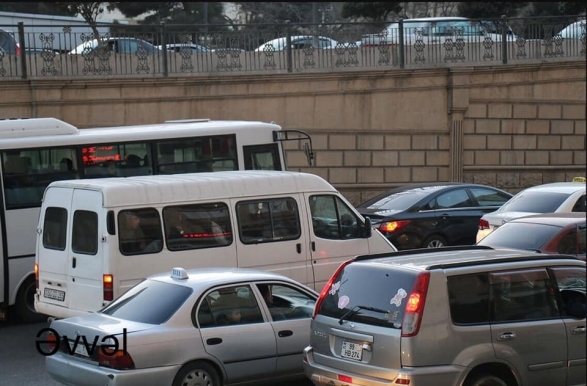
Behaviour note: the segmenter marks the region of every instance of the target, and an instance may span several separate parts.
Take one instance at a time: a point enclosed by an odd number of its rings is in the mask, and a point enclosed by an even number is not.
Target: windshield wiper
[[[342,325],[344,320],[353,316],[359,311],[363,309],[363,310],[367,310],[382,313],[388,313],[391,311],[382,309],[367,306],[357,305],[345,312],[339,320],[339,324]]]

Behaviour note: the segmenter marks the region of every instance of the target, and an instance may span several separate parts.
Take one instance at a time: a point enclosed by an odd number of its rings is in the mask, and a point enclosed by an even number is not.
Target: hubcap
[[[428,244],[427,248],[439,248],[444,246],[444,244],[439,240],[431,240]]]
[[[209,374],[202,370],[198,369],[190,372],[186,375],[182,383],[182,386],[214,386],[211,378]]]

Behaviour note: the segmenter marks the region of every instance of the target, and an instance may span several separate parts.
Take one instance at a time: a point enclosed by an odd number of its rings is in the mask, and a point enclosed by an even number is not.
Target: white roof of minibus
[[[162,123],[127,126],[104,127],[79,129],[65,122],[52,118],[33,118],[31,119],[0,120],[0,149],[9,149],[57,146],[78,145],[98,143],[136,141],[155,139],[165,139],[180,138],[190,136],[228,134],[246,130],[265,128],[271,131],[282,129],[278,124],[255,121],[230,121],[201,119],[172,121]]]
[[[102,192],[103,206],[109,208],[123,206],[129,207],[141,205],[151,205],[159,203],[179,203],[192,202],[196,200],[207,200],[233,198],[241,198],[269,194],[291,194],[299,192],[336,192],[335,188],[319,176],[308,173],[281,171],[247,171],[229,171],[167,175],[159,175],[70,180],[52,182],[48,188],[55,187],[62,187],[94,190]]]

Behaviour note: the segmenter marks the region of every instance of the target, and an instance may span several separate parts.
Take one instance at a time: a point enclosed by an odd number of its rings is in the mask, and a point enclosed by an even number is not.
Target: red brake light
[[[334,273],[330,278],[323,288],[317,301],[315,305],[313,314],[311,319],[314,319],[318,313],[321,306],[321,304],[329,291],[334,281],[338,276],[341,270],[347,265],[354,260],[349,260],[340,264]]]
[[[413,288],[407,299],[402,325],[402,337],[410,337],[418,334],[423,314],[426,298],[430,276],[430,274],[427,270],[426,272],[421,272],[417,277]]]
[[[481,219],[479,221],[479,230],[482,230],[489,229],[489,222],[487,220]]]
[[[410,220],[398,220],[400,221],[396,221],[384,222],[379,225],[378,230],[385,232],[391,233],[402,228],[406,226],[410,223]]]
[[[351,384],[352,382],[352,377],[342,375],[338,375],[338,380],[342,382]]]
[[[39,289],[39,267],[38,263],[35,263],[34,265],[35,283],[36,289]]]
[[[55,350],[57,342],[57,338],[56,336],[53,332],[49,331],[47,334],[46,339],[47,348],[47,352],[52,352]]]
[[[100,366],[107,367],[120,370],[129,369],[134,369],[135,367],[134,362],[129,354],[123,350],[119,350],[115,352],[110,352],[104,353],[101,347],[98,351],[98,361]]]
[[[111,274],[104,274],[103,277],[103,299],[106,301],[112,301],[113,299],[113,275]]]
[[[15,53],[18,57],[19,55],[20,57],[21,51],[20,47],[18,43],[17,44],[16,42]]]
[[[410,384],[410,380],[409,379],[405,379],[401,378],[402,379],[398,379],[394,382],[397,384],[405,385],[409,385]]]

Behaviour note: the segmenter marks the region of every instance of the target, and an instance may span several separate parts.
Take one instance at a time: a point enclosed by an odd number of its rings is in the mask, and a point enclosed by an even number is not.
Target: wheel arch
[[[470,370],[465,377],[461,383],[461,386],[467,386],[469,381],[475,377],[481,374],[493,374],[498,376],[504,380],[510,386],[518,386],[521,384],[520,381],[519,374],[507,364],[500,362],[488,362],[477,365]]]

